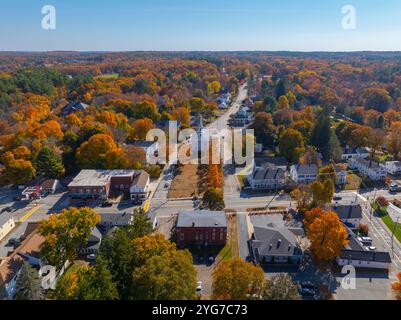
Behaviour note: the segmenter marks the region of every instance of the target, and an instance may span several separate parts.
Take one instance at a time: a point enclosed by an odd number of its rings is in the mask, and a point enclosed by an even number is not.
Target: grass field
[[[384,222],[391,233],[394,232],[394,236],[401,242],[401,221],[396,227],[396,224],[391,218],[387,211],[387,208],[383,207],[381,209],[379,208],[378,207],[376,203],[375,202],[372,206],[373,209],[378,213],[380,218]]]

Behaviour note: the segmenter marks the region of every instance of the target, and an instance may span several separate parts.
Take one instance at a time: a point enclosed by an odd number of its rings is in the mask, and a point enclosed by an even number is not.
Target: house
[[[360,158],[352,158],[348,160],[348,162],[350,169],[357,170],[363,175],[367,176],[370,180],[376,181],[383,180],[386,176],[387,174],[385,168],[384,168],[374,161],[372,160],[367,160]]]
[[[336,259],[338,266],[344,266],[351,265],[357,268],[382,269],[387,271],[390,267],[392,262],[390,254],[388,252],[384,252],[361,250],[354,250],[342,249],[340,256]]]
[[[134,213],[132,212],[126,212],[120,211],[118,212],[109,213],[107,212],[99,212],[100,217],[100,221],[97,225],[97,228],[102,231],[103,234],[107,233],[112,229],[116,227],[120,227],[130,225],[132,222]]]
[[[73,113],[86,110],[89,106],[86,104],[79,102],[70,102],[62,108],[61,113],[60,113],[62,117],[65,117]]]
[[[261,156],[260,156],[253,158],[253,170],[254,170],[268,166],[274,166],[285,171],[287,170],[288,163],[284,157]]]
[[[87,242],[84,246],[81,247],[80,252],[82,254],[90,254],[97,253],[100,247],[103,235],[102,233],[96,225],[92,230]]]
[[[70,199],[88,200],[86,199],[97,200],[107,200],[109,196],[110,191],[128,191],[134,182],[134,178],[142,171],[128,170],[82,170],[73,180],[68,186]]]
[[[346,146],[344,149],[344,151],[341,158],[342,158],[343,161],[346,161],[352,158],[359,158],[364,159],[368,158],[369,154],[368,150],[365,148],[351,148],[353,147]]]
[[[226,102],[223,102],[218,105],[218,109],[223,110],[228,108],[228,106]]]
[[[389,161],[379,165],[381,165],[385,170],[386,170],[387,174],[395,175],[396,176],[401,174],[401,161]]]
[[[337,205],[332,206],[332,210],[338,215],[340,219],[345,225],[354,229],[355,229],[359,228],[362,218],[362,207],[358,204],[343,205],[339,205],[335,204]]]
[[[339,185],[345,185],[347,182],[348,173],[347,169],[348,165],[346,163],[344,164],[335,164],[334,167],[336,174],[336,184]]]
[[[141,170],[135,176],[134,180],[131,185],[130,190],[130,197],[132,201],[136,202],[141,203],[147,199],[149,195],[149,188],[150,178],[149,174],[145,171]]]
[[[306,165],[298,164],[299,165],[295,165],[291,166],[290,171],[290,175],[293,181],[297,183],[302,183],[307,184],[316,180],[318,176],[318,168],[316,164],[310,164]]]
[[[274,166],[266,165],[260,168],[257,168],[250,173],[247,177],[247,180],[250,186],[253,191],[262,190],[274,190],[283,189],[286,184],[286,177],[285,172],[281,169]]]
[[[6,212],[1,214],[0,215],[0,241],[12,230],[13,230],[16,225],[15,219],[14,218],[12,214]]]
[[[252,113],[249,107],[243,107],[238,111],[237,111],[231,119],[231,125],[238,127],[244,127],[248,125],[252,120]]]
[[[148,162],[155,161],[156,158],[157,160],[159,148],[159,143],[156,141],[146,141],[140,140],[142,141],[136,141],[132,144],[135,146],[140,148],[144,151],[146,158],[147,160],[148,158]]]
[[[249,243],[251,254],[255,263],[265,264],[269,263],[298,264],[302,257],[302,250],[295,234],[286,227],[278,227],[272,224],[264,226],[253,226],[254,232],[252,238]]]
[[[181,247],[192,246],[198,246],[202,247],[213,246],[223,246],[226,244],[227,232],[227,220],[225,212],[223,211],[195,210],[197,211],[181,211],[178,213],[178,217],[176,225],[176,236],[177,246]]]
[[[57,190],[58,190],[61,188],[61,184],[59,180],[55,179],[47,179],[49,180],[45,180],[41,185],[42,191],[49,194],[55,194]]]
[[[39,256],[40,248],[44,241],[44,238],[35,230],[28,235],[18,248],[13,251],[11,255],[1,260],[0,265],[0,300],[5,299],[11,300],[15,294],[16,284],[24,260],[26,260],[32,265],[40,267],[41,263]]]

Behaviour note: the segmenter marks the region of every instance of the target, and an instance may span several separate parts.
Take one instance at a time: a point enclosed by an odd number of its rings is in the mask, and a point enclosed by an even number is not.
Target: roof
[[[362,153],[367,154],[369,153],[367,149],[362,147],[358,148],[354,148],[349,146],[346,146],[344,149],[343,155],[344,154],[360,154]]]
[[[285,172],[281,169],[273,168],[269,167],[266,167],[262,168],[258,168],[254,170],[252,177],[254,180],[258,180],[275,179],[273,180],[281,179],[285,179]]]
[[[130,177],[135,174],[135,170],[82,170],[73,180],[67,187],[76,187],[103,186],[107,184],[112,177]]]
[[[316,164],[309,164],[307,165],[299,164],[294,166],[299,176],[300,175],[317,175],[318,171],[318,168]]]
[[[155,141],[149,141],[141,140],[139,141],[135,141],[134,140],[133,145],[144,148],[148,148],[158,143]]]
[[[99,227],[94,227],[92,230],[91,234],[88,239],[88,242],[83,247],[87,249],[95,250],[99,249],[101,242],[103,236],[101,232],[98,228]]]
[[[376,162],[372,160],[368,160],[360,158],[355,158],[351,160],[358,162],[365,167],[370,168],[374,170],[383,170],[384,172],[384,168],[382,167]]]
[[[256,166],[259,167],[263,166],[264,165],[272,164],[278,167],[283,166],[287,166],[287,162],[285,158],[283,157],[256,157],[254,160]]]
[[[178,214],[177,227],[227,227],[227,221],[225,212],[221,211],[198,210],[194,211],[180,211]]]
[[[132,186],[136,186],[144,189],[146,186],[149,179],[149,175],[146,171],[142,170],[141,169],[137,175],[136,175],[132,184]]]
[[[15,249],[13,253],[5,259],[1,261],[0,268],[0,285],[4,283],[8,283],[12,279],[13,279],[20,269],[23,263],[23,257],[21,256],[27,255],[35,257],[38,257],[40,250],[40,248],[45,239],[35,231],[30,234],[22,243],[19,247]]]
[[[270,256],[274,255],[285,256],[291,256],[301,254],[301,250],[299,246],[298,241],[295,235],[288,228],[284,227],[276,227],[268,225],[264,227],[258,226],[254,226],[254,240],[252,240],[252,244],[253,248],[258,249],[259,254],[263,256]]]
[[[360,261],[379,262],[386,263],[390,263],[392,262],[390,254],[387,252],[366,251],[362,250],[354,250],[344,249],[341,251],[340,258],[343,259],[347,259]]]
[[[70,102],[62,108],[61,112],[63,115],[67,115],[74,112],[81,111],[85,110],[88,106],[89,105],[79,102]]]
[[[334,168],[336,172],[336,173],[345,172],[347,172],[348,164],[346,163],[339,163],[341,164],[336,164],[335,163]]]
[[[401,167],[401,161],[388,161],[384,163],[387,165],[393,165],[397,167]]]
[[[57,182],[59,181],[55,179],[47,179],[49,180],[45,180],[41,185],[42,189],[51,189],[55,187]]]
[[[11,219],[13,219],[13,215],[14,215],[13,213],[5,212],[4,213],[0,213],[0,227],[1,227]]]
[[[332,206],[332,210],[337,213],[339,217],[341,220],[348,219],[362,219],[362,209],[360,205],[358,204],[353,204],[349,205],[336,205]]]

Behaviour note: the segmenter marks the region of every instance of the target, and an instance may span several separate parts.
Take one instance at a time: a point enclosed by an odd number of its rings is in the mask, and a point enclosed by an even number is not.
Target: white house
[[[247,177],[247,180],[250,186],[253,191],[260,190],[276,190],[284,188],[286,184],[286,180],[285,171],[277,167],[273,166],[266,166],[261,168],[257,168],[250,173]]]
[[[290,171],[290,175],[293,181],[297,183],[308,183],[312,182],[316,180],[318,175],[318,168],[316,164],[305,165],[299,164],[291,166]]]
[[[13,216],[9,214],[5,213],[1,214],[0,215],[0,242],[15,226],[15,220]]]
[[[391,255],[387,252],[382,252],[362,250],[353,250],[343,249],[340,255],[337,259],[337,264],[340,266],[344,266],[351,265],[356,268],[360,268],[379,269],[388,270],[391,264]]]
[[[150,177],[148,173],[142,170],[138,171],[130,188],[130,197],[132,201],[140,203],[144,202],[148,197],[149,195],[149,189]]]
[[[401,161],[389,161],[382,164],[380,164],[386,171],[389,174],[393,175],[397,175],[401,174]]]
[[[336,174],[336,184],[339,185],[345,185],[347,182],[347,178],[348,174],[347,169],[348,165],[346,164],[338,164],[334,166]]]
[[[358,170],[361,174],[366,176],[370,178],[371,180],[376,181],[383,180],[386,176],[387,174],[385,168],[384,168],[377,163],[372,160],[371,161],[360,158],[352,158],[347,161],[351,170]]]
[[[348,146],[346,146],[342,155],[342,160],[345,161],[346,161],[352,158],[360,158],[364,159],[368,158],[369,154],[368,150],[365,148],[352,148]]]
[[[339,205],[335,204],[337,205],[332,206],[332,210],[337,214],[342,222],[347,226],[351,228],[355,229],[359,228],[362,218],[362,207],[358,204],[343,205]]]

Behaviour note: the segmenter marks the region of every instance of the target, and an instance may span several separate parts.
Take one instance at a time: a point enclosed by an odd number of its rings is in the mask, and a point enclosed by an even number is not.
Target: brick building
[[[225,212],[219,211],[197,210],[199,211],[183,211],[179,212],[176,227],[176,239],[178,247],[195,246],[223,246],[226,244],[227,232],[227,221]]]

